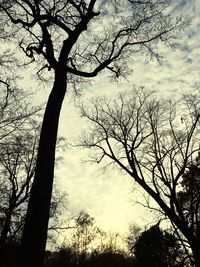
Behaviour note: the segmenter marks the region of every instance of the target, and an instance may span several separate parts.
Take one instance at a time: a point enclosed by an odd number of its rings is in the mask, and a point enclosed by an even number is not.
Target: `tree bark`
[[[59,119],[62,103],[65,95],[67,82],[66,84],[67,75],[65,70],[61,66],[55,70],[55,78],[53,87],[48,99],[47,105],[45,110],[40,137],[35,173],[29,201],[24,230],[23,232],[20,257],[17,266],[20,267],[40,267],[43,265],[47,235],[48,224],[50,207],[52,191],[54,172],[55,151]]]
[[[190,244],[191,247],[194,260],[194,266],[196,267],[200,267],[200,245],[198,241],[199,240],[195,240],[191,243]]]

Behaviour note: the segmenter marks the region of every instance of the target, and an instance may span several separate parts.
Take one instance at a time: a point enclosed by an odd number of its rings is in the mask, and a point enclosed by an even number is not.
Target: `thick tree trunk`
[[[31,191],[23,234],[22,239],[20,256],[17,267],[41,267],[43,264],[46,242],[50,207],[52,191],[54,172],[55,150],[60,112],[66,89],[66,73],[63,68],[58,68],[60,69],[55,71],[55,78],[54,85],[49,97],[44,115],[40,138],[36,167],[35,175]]]
[[[200,267],[200,243],[196,240],[192,243],[194,244],[190,244],[191,246],[193,256],[194,260],[194,266],[196,267]]]

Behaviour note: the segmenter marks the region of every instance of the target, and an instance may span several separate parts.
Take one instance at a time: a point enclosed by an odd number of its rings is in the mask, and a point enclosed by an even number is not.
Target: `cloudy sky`
[[[59,186],[68,193],[68,208],[70,212],[74,214],[83,209],[96,219],[96,224],[106,230],[125,232],[129,223],[136,223],[140,225],[146,225],[153,222],[151,214],[141,206],[136,203],[141,197],[131,178],[113,170],[109,172],[103,173],[100,165],[91,165],[82,162],[88,159],[88,151],[83,151],[76,148],[68,148],[64,153],[62,163],[59,164],[56,173],[56,181]],[[200,0],[177,0],[172,11],[172,15],[178,14],[189,15],[191,19],[191,26],[187,28],[178,41],[178,46],[176,50],[164,49],[165,58],[160,66],[157,62],[150,62],[147,64],[138,60],[133,67],[134,71],[127,81],[122,81],[112,84],[104,77],[99,77],[85,93],[88,97],[92,97],[96,95],[105,95],[112,96],[121,90],[127,90],[132,84],[143,85],[156,90],[162,94],[164,93],[171,97],[179,97],[182,92],[191,90],[200,80],[200,15]],[[79,135],[82,129],[86,128],[85,121],[80,118],[78,110],[74,108],[72,97],[67,96],[63,105],[60,123],[60,135],[65,136],[69,140]]]
[[[88,151],[84,151],[79,148],[73,148],[69,147],[62,153],[63,159],[57,166],[55,176],[55,181],[59,188],[68,193],[68,213],[75,214],[84,209],[95,219],[97,225],[107,231],[118,231],[122,233],[126,232],[128,228],[128,224],[135,223],[141,226],[152,224],[154,221],[152,214],[136,202],[141,201],[141,190],[134,183],[131,177],[123,175],[116,170],[112,170],[108,172],[103,172],[101,164],[93,165],[82,162],[88,159]],[[171,12],[173,17],[178,14],[189,15],[191,19],[191,25],[181,35],[176,49],[172,50],[165,48],[163,51],[164,58],[162,64],[152,61],[147,64],[141,57],[134,61],[133,72],[126,80],[121,80],[116,83],[112,83],[103,75],[99,76],[84,92],[84,97],[90,98],[99,95],[106,95],[110,97],[116,96],[119,91],[125,91],[134,85],[144,85],[152,89],[157,90],[160,95],[165,94],[172,98],[176,97],[180,97],[181,93],[190,91],[196,84],[200,83],[200,0],[176,0],[173,8]],[[73,97],[68,93],[63,104],[59,128],[59,135],[66,137],[68,142],[78,136],[83,129],[87,129],[86,121],[80,118],[79,111],[74,105]],[[48,92],[44,89],[44,95],[48,96]],[[27,85],[31,82],[27,79]]]

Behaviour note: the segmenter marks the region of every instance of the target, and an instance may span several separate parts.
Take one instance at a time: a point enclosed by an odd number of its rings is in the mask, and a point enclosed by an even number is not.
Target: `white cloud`
[[[141,207],[135,206],[133,194],[130,193],[132,182],[130,177],[122,177],[116,172],[103,175],[98,168],[98,166],[83,165],[80,158],[87,158],[87,153],[73,149],[66,152],[63,168],[59,170],[58,175],[62,183],[62,188],[65,188],[69,195],[69,208],[75,212],[84,208],[93,216],[94,216],[101,227],[108,228],[112,226],[114,230],[124,229],[129,222],[133,221],[141,223],[146,218],[141,214],[145,212]],[[165,59],[161,65],[155,62],[149,62],[149,64],[141,64],[144,60],[140,58],[135,59],[134,70],[133,74],[129,77],[129,81],[120,81],[119,84],[113,84],[106,78],[102,75],[96,79],[92,86],[86,93],[87,97],[105,94],[111,97],[121,90],[125,90],[131,86],[130,83],[141,85],[142,84],[156,90],[162,94],[165,93],[171,97],[178,96],[184,91],[189,91],[195,83],[199,81],[200,73],[200,19],[199,15],[200,11],[200,0],[177,0],[172,12],[172,15],[179,13],[191,15],[191,24],[180,37],[179,44],[176,50],[164,49],[163,51]],[[83,121],[79,118],[78,111],[74,109],[73,104],[66,99],[63,108],[60,126],[60,132],[65,134],[69,139],[80,133],[80,130],[86,127]]]

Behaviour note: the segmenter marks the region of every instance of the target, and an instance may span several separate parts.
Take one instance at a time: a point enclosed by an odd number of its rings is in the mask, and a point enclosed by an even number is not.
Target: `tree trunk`
[[[199,241],[198,243],[196,239],[194,242],[194,244],[191,244],[191,247],[194,260],[194,266],[196,267],[200,267],[200,246]]]
[[[53,87],[48,100],[43,120],[37,158],[35,175],[31,191],[23,234],[22,239],[20,256],[17,267],[40,267],[43,265],[47,235],[49,215],[52,191],[54,172],[55,150],[60,112],[66,89],[66,71],[61,67],[55,70],[55,78]]]
[[[192,255],[194,260],[194,266],[196,267],[200,267],[200,241],[196,238],[194,237],[194,233],[189,230],[187,222],[180,218],[178,216],[172,209],[170,209],[160,197],[160,196],[151,189],[143,180],[137,179],[134,176],[135,181],[139,183],[142,187],[157,203],[165,213],[169,219],[173,222],[186,238],[190,246],[192,251]]]

